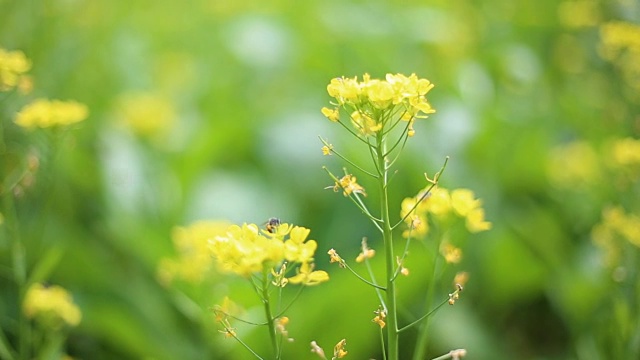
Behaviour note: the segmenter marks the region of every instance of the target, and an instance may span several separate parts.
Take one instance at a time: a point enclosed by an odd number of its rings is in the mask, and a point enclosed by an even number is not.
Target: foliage
[[[389,193],[392,214],[401,214],[403,199],[414,198],[426,179],[417,175],[440,167],[445,156],[451,157],[440,187],[473,189],[494,228],[468,237],[466,230],[449,235],[461,253],[456,266],[470,274],[462,295],[453,308],[446,307],[430,320],[429,358],[465,348],[469,358],[580,359],[638,358],[640,350],[640,282],[638,276],[639,154],[638,33],[640,10],[634,1],[595,0],[383,2],[337,1],[154,1],[34,1],[0,0],[0,169],[2,203],[0,233],[0,357],[12,359],[30,351],[24,342],[26,325],[45,331],[23,312],[23,301],[30,285],[62,286],[82,313],[78,326],[65,325],[48,344],[75,358],[244,359],[247,352],[219,333],[212,307],[228,296],[252,315],[264,308],[245,282],[224,274],[189,249],[201,249],[208,227],[193,229],[202,219],[261,224],[272,216],[310,229],[317,243],[316,268],[329,271],[330,282],[305,289],[288,312],[287,336],[296,339],[283,348],[283,358],[310,357],[310,341],[327,348],[345,338],[350,359],[380,358],[378,323],[371,322],[379,303],[367,285],[342,274],[323,254],[333,247],[347,261],[363,253],[362,238],[380,254],[382,239],[359,210],[330,191],[323,165],[332,170],[344,166],[335,156],[323,157],[317,135],[328,138],[346,158],[361,164],[368,156],[317,111],[328,103],[324,89],[330,78],[367,73],[378,79],[389,73],[417,74],[435,83],[428,100],[439,111],[414,124],[415,136],[406,145]],[[413,240],[403,265],[412,272],[399,278],[398,319],[405,324],[424,313],[431,259],[442,249],[428,248]],[[67,118],[67,125],[29,130],[15,123],[16,115],[38,100],[86,105],[86,116]],[[260,353],[269,353],[271,345],[259,328],[237,326],[236,332]],[[418,334],[410,329],[400,342],[401,358],[410,357]],[[375,183],[354,171],[353,180],[375,198]],[[368,259],[374,269],[384,268],[382,255]],[[444,282],[435,292],[450,293],[452,284]],[[447,221],[467,221],[453,211]]]

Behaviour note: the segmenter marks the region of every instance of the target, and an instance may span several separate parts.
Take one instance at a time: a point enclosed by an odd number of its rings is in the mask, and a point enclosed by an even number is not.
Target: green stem
[[[274,359],[280,359],[279,353],[275,325],[275,319],[272,314],[269,293],[269,281],[268,270],[265,266],[265,270],[263,272],[262,297],[262,301],[264,306],[265,314],[267,322],[267,327],[269,332],[271,344],[273,349]]]
[[[429,337],[429,323],[430,317],[426,316],[419,330],[418,339],[416,343],[413,360],[424,359],[426,356]],[[432,305],[435,289],[435,285],[439,256],[440,241],[441,237],[439,234],[436,234],[434,243],[435,247],[434,249],[433,270],[431,278],[429,280],[425,310],[428,312]],[[444,304],[440,304],[436,309],[440,308]]]
[[[384,242],[385,250],[387,288],[386,295],[387,299],[386,303],[387,307],[387,322],[388,360],[397,360],[399,355],[398,332],[397,309],[395,283],[395,258],[394,254],[392,232],[390,220],[388,192],[387,186],[388,182],[388,169],[385,156],[386,150],[385,138],[381,133],[377,138],[377,167],[380,171],[379,186],[381,206],[382,232]]]

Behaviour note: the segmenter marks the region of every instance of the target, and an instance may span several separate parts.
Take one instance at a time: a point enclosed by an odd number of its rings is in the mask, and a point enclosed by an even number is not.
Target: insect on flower
[[[270,233],[274,233],[276,232],[276,228],[281,224],[281,222],[279,218],[271,217],[273,218],[269,218],[265,225],[266,230]]]

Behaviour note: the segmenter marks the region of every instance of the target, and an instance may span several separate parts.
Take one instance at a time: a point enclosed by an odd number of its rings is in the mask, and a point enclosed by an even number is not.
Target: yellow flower
[[[326,108],[328,107],[323,107],[321,110],[322,114],[330,120],[330,121],[335,122],[339,121],[339,110],[336,108],[332,109]]]
[[[333,188],[336,193],[342,188],[344,196],[348,196],[353,193],[357,195],[359,193],[366,197],[366,193],[363,187],[359,185],[356,181],[356,177],[355,177],[350,174],[344,176],[338,180]]]
[[[380,326],[380,328],[384,328],[386,325],[385,318],[386,320],[386,312],[381,308],[380,308],[374,312],[376,315],[372,321],[373,322],[374,322]]]
[[[372,249],[368,248],[366,243],[367,242],[363,241],[362,251],[359,254],[356,259],[356,262],[360,263],[367,259],[370,259],[374,257],[376,253],[374,249]]]
[[[354,104],[358,103],[358,99],[360,95],[361,89],[361,85],[357,82],[357,77],[352,78],[346,78],[342,77],[332,79],[330,83],[327,87],[328,94],[337,100],[339,104],[346,104],[344,103]]]
[[[209,241],[209,249],[217,261],[221,271],[235,273],[244,277],[249,277],[254,273],[262,271],[265,263],[269,263],[273,264],[278,263],[284,259],[284,245],[282,241],[278,239],[271,239],[261,235],[258,226],[254,224],[244,224],[242,227],[235,225],[230,226],[225,234],[217,236]]]
[[[394,87],[388,82],[375,79],[369,81],[365,83],[365,87],[366,95],[369,100],[373,106],[379,109],[384,109],[392,105],[392,100],[394,99],[395,95]]]
[[[343,358],[349,353],[344,349],[346,345],[346,339],[343,339],[337,343],[334,348],[334,357],[331,359],[338,359]]]
[[[15,123],[20,126],[24,127],[28,129],[32,129],[37,127],[44,128],[56,126],[63,126],[73,124],[85,120],[88,116],[88,109],[86,105],[73,101],[64,101],[54,100],[38,99],[24,107],[16,116]]]
[[[30,70],[32,65],[30,60],[25,55],[22,51],[10,51],[0,48],[0,91],[8,91],[17,86],[25,86],[22,84],[24,79],[30,80],[23,75]]]
[[[468,281],[469,277],[469,273],[467,272],[459,272],[455,275],[453,283],[455,287],[456,286],[458,285],[462,286],[465,286]]]
[[[354,126],[358,129],[361,134],[366,135],[373,135],[379,131],[382,127],[382,124],[377,123],[374,119],[369,116],[358,111],[354,111],[351,115],[351,119]]]
[[[213,260],[210,254],[207,250],[209,246],[209,240],[219,235],[224,235],[229,225],[227,222],[205,221],[199,221],[187,227],[174,227],[172,234],[172,238],[175,250],[177,254],[177,258],[166,258],[161,260],[158,270],[158,274],[161,281],[166,285],[173,281],[176,278],[195,284],[202,282],[206,277],[212,266]]]
[[[431,190],[430,196],[425,199],[418,207],[423,207],[429,212],[435,215],[445,215],[449,213],[451,209],[451,198],[448,190],[440,187],[436,187]]]
[[[474,233],[483,231],[490,230],[492,226],[492,223],[485,220],[485,216],[484,209],[480,208],[477,208],[470,211],[466,216],[466,226],[469,232]]]
[[[547,168],[547,172],[550,179],[556,186],[567,188],[573,188],[577,186],[589,185],[598,181],[602,172],[597,153],[595,149],[586,141],[574,141],[574,142],[557,147],[552,150]]]
[[[622,139],[619,139],[614,142],[612,146],[613,160],[615,163],[621,166],[625,166],[635,164],[640,164],[640,140],[631,138],[626,138]]]
[[[452,264],[458,264],[462,259],[462,250],[448,243],[444,243],[441,249],[441,252],[444,257],[446,262]]]
[[[464,217],[471,211],[481,206],[481,202],[479,199],[475,199],[475,195],[471,190],[467,189],[456,189],[451,192],[451,204],[455,212],[460,216]]]
[[[433,84],[427,79],[420,79],[414,74],[407,76],[400,74],[387,74],[384,80],[372,79],[368,74],[364,74],[362,82],[358,82],[357,77],[351,78],[333,78],[327,88],[329,95],[336,99],[339,106],[354,110],[351,116],[354,125],[363,135],[371,135],[381,130],[386,119],[383,114],[393,113],[398,115],[401,120],[410,122],[408,136],[414,136],[413,121],[417,118],[426,118],[428,114],[435,112],[426,98],[427,93],[433,88]],[[338,121],[337,110],[322,108],[323,114],[333,121]]]
[[[136,93],[128,93],[121,96],[116,103],[116,112],[117,120],[128,128],[135,134],[142,137],[151,138],[162,140],[171,133],[178,117],[175,108],[170,100],[157,94],[151,93],[138,92]]]
[[[338,262],[340,266],[344,268],[345,267],[344,262],[344,261],[339,255],[336,250],[332,248],[332,249],[329,250],[328,253],[330,256],[330,263]]]
[[[418,198],[420,198],[420,194],[414,198],[405,198],[401,203],[401,215],[404,219],[406,215],[405,222],[409,228],[403,232],[402,236],[406,238],[413,237],[423,237],[429,232],[429,226],[425,210],[419,206],[415,207]],[[413,213],[407,216],[407,215],[413,208]],[[424,198],[421,203],[425,201]]]
[[[288,240],[284,242],[284,257],[289,261],[303,263],[309,262],[313,260],[313,256],[317,248],[317,244],[315,240],[309,240],[305,242],[310,230],[306,228],[296,226],[291,230]]]
[[[333,147],[330,143],[328,146],[326,145],[322,147],[322,151],[323,155],[331,155],[333,148]]]
[[[329,280],[329,276],[327,272],[321,270],[313,271],[313,264],[307,263],[302,263],[298,270],[298,274],[288,279],[290,283],[295,284],[300,284],[304,285],[309,286],[317,285],[321,283]]]
[[[74,303],[69,293],[63,288],[59,286],[47,286],[37,283],[31,286],[27,291],[23,305],[23,309],[26,316],[30,318],[35,318],[55,328],[60,327],[63,322],[71,326],[75,326],[79,324],[81,319],[81,314],[80,310]]]

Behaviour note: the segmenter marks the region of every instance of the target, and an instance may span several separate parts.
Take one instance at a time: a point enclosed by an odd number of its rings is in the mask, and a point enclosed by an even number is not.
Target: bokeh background
[[[23,51],[32,62],[33,89],[29,94],[1,93],[0,114],[3,131],[3,179],[36,156],[39,166],[28,184],[1,196],[13,196],[21,240],[25,245],[27,271],[34,279],[66,287],[83,313],[81,324],[67,331],[66,353],[79,359],[248,359],[250,354],[218,332],[210,308],[228,294],[251,315],[260,309],[246,281],[216,272],[215,266],[180,249],[180,229],[202,220],[263,224],[271,216],[312,229],[311,237],[319,242],[317,266],[330,272],[331,282],[305,290],[290,312],[289,333],[296,341],[286,346],[287,359],[311,358],[308,343],[314,339],[327,350],[345,337],[350,359],[381,358],[377,326],[370,321],[377,306],[373,290],[329,264],[325,252],[335,247],[344,258],[354,258],[365,235],[373,248],[381,246],[375,230],[344,196],[324,188],[333,184],[321,167],[325,164],[338,174],[343,165],[334,157],[322,157],[320,135],[354,159],[366,158],[365,150],[320,114],[320,108],[329,103],[326,87],[332,77],[415,73],[437,85],[428,98],[437,112],[415,126],[417,135],[410,139],[391,189],[398,214],[400,201],[425,186],[424,173],[433,174],[451,156],[441,183],[448,188],[468,187],[482,199],[493,230],[466,238],[463,259],[452,271],[469,271],[470,279],[457,305],[442,309],[431,322],[430,357],[466,347],[469,359],[628,359],[640,357],[639,213],[640,119],[640,3],[633,0],[340,1],[228,0],[153,1],[135,0],[0,0],[0,48]],[[61,135],[47,130],[26,131],[13,123],[17,110],[37,97],[77,101],[89,106],[89,118]],[[12,235],[7,229],[7,208],[3,208],[0,244],[0,323],[7,344],[16,345],[19,291],[13,278]],[[407,322],[422,310],[429,245],[415,243],[407,261],[413,275],[402,280],[400,297]],[[239,335],[259,351],[268,351],[264,328],[238,327]],[[403,358],[411,358],[413,333],[404,337]],[[442,295],[450,291],[450,276],[443,280]]]

